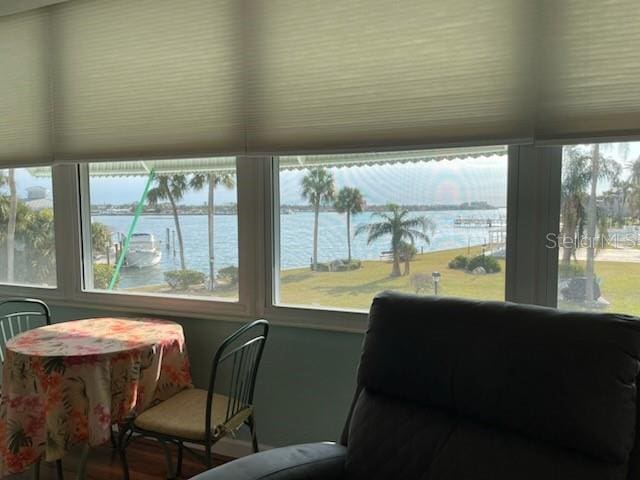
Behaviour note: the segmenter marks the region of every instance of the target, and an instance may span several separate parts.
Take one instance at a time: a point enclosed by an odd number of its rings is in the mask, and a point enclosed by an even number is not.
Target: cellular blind
[[[594,138],[637,137],[640,133],[640,27],[640,2],[633,0],[588,1],[584,0],[544,0],[539,31],[541,41],[540,54],[540,79],[536,136],[540,140],[576,140]]]
[[[236,49],[239,44],[235,0],[112,0],[108,1],[78,0],[51,7],[54,51],[55,145],[57,159],[65,161],[149,157],[176,157],[237,152],[245,146],[238,88],[240,56]]]
[[[0,17],[0,167],[22,164],[43,164],[50,163],[52,159],[52,128],[49,66],[46,47],[48,43],[48,23],[47,12],[40,10],[35,10],[26,13]]]
[[[127,160],[272,153],[299,154],[542,141],[639,136],[640,127],[640,7],[635,0],[588,1],[584,0],[337,0],[71,0],[16,14],[25,5],[42,5],[50,0],[31,0],[26,3],[12,1],[0,8],[0,165],[49,163],[61,161]]]
[[[496,0],[479,2],[475,0],[271,0],[252,4],[257,8],[250,41],[256,63],[249,82],[248,150],[258,152],[302,152],[476,143],[532,141],[531,78],[532,22],[535,4],[529,0]]]

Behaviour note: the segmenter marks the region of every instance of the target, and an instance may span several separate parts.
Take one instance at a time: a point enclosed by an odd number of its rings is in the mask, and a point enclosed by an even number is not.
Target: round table
[[[30,330],[11,339],[6,346],[0,409],[0,475],[21,472],[41,459],[52,461],[61,458],[76,444],[97,445],[110,440],[112,425],[126,421],[128,417],[170,397],[181,390],[192,386],[189,365],[182,327],[176,323],[154,319],[92,318],[61,323]]]

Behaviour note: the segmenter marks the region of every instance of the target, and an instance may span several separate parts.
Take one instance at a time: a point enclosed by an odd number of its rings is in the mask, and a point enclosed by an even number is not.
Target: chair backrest
[[[212,366],[207,399],[205,433],[206,438],[211,438],[212,430],[211,417],[214,391],[220,386],[229,399],[224,416],[226,422],[243,410],[252,406],[255,386],[258,371],[269,330],[269,323],[265,320],[257,320],[243,326],[224,340],[215,353]]]
[[[347,470],[349,480],[399,478],[462,479],[538,479],[542,478],[625,479],[637,471],[638,441],[638,376],[640,372],[640,319],[621,315],[575,312],[497,302],[484,302],[384,293],[374,299],[359,369],[357,393],[343,440],[348,447]]]
[[[12,337],[26,331],[37,327],[51,324],[51,313],[49,308],[43,301],[30,298],[8,298],[10,299],[0,300],[0,360],[3,364],[5,357],[5,350],[6,344]]]

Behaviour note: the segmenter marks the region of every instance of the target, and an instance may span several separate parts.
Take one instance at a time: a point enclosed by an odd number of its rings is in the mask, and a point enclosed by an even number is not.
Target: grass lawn
[[[469,254],[466,248],[419,254],[411,264],[411,274],[394,278],[390,277],[391,263],[387,261],[363,261],[361,269],[344,272],[312,272],[307,267],[282,271],[280,289],[280,304],[291,305],[367,310],[374,295],[384,290],[393,290],[414,293],[414,288],[411,284],[411,275],[421,273],[429,276],[434,270],[441,273],[438,295],[455,296],[488,300],[504,300],[505,280],[505,260],[498,260],[503,270],[498,274],[474,275],[458,270],[448,269],[448,262],[458,255],[474,256],[481,253],[481,247],[472,247]],[[596,260],[596,274],[600,281],[602,296],[611,304],[605,311],[618,312],[640,316],[640,263],[626,262],[600,261]],[[132,291],[160,294],[190,295],[204,297],[215,297],[231,300],[237,298],[237,287],[220,286],[213,292],[209,292],[203,285],[186,292],[172,292],[166,284],[137,287]],[[561,302],[559,307],[569,309],[581,309],[580,305]],[[421,293],[432,294],[433,290]],[[585,262],[577,262],[583,266]]]
[[[598,261],[596,256],[595,269],[595,274],[600,280],[601,295],[611,304],[604,311],[621,313],[640,316],[640,263],[626,262]],[[561,303],[559,308],[578,309],[581,307],[574,305]],[[584,267],[586,262],[580,261],[577,263]]]
[[[419,254],[411,264],[411,275],[393,278],[390,277],[391,263],[386,261],[364,261],[361,269],[344,272],[312,272],[307,268],[282,271],[280,289],[280,303],[288,305],[326,306],[348,309],[368,309],[373,295],[384,290],[393,290],[415,293],[410,280],[412,275],[418,273],[430,274],[435,271],[442,273],[438,290],[438,294],[471,298],[498,300],[504,300],[505,281],[504,260],[500,260],[502,269],[500,273],[484,275],[473,275],[462,271],[449,269],[448,262],[458,255],[469,255],[466,248]],[[481,254],[481,247],[472,247],[470,256]]]

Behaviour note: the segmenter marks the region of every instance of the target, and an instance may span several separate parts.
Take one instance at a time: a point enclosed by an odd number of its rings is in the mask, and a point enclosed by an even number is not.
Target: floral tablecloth
[[[191,385],[191,377],[182,328],[176,323],[153,319],[94,318],[56,324],[32,330],[16,336],[7,343],[0,406],[0,475],[21,472],[41,458],[47,461],[59,459],[75,445],[81,442],[96,445],[109,441],[112,424],[125,421],[132,413],[137,413]]]

